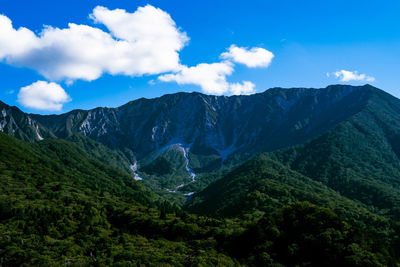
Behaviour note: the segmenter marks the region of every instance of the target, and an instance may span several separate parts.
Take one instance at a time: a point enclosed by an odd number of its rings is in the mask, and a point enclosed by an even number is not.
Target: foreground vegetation
[[[300,202],[294,191],[292,200],[283,205],[269,205],[269,212],[260,212],[260,208],[240,215],[227,217],[212,217],[190,214],[151,193],[127,174],[103,164],[73,144],[63,140],[50,140],[29,144],[0,133],[0,175],[1,179],[0,204],[0,259],[5,266],[56,266],[65,264],[73,266],[106,266],[110,265],[123,266],[141,265],[156,266],[238,266],[242,265],[301,266],[315,265],[322,266],[396,266],[395,243],[387,244],[358,225],[350,222],[345,214],[337,215],[332,209],[320,207],[309,202]],[[389,222],[378,218],[375,232],[393,230],[392,234],[397,233]],[[353,214],[364,214],[355,208]]]

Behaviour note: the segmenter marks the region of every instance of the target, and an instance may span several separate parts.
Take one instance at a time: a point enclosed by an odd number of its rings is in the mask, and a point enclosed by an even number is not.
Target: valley
[[[116,108],[98,108],[91,110],[75,110],[59,115],[43,115],[29,114],[0,102],[0,174],[2,181],[0,198],[2,234],[0,255],[10,266],[28,262],[34,265],[51,263],[58,266],[65,258],[77,259],[77,265],[112,265],[117,263],[153,265],[164,264],[173,266],[208,265],[231,266],[290,266],[310,262],[315,266],[398,266],[400,246],[400,145],[400,100],[370,85],[360,86],[334,85],[319,89],[293,88],[273,88],[261,93],[248,96],[213,96],[196,93],[179,93],[152,99],[139,99]]]

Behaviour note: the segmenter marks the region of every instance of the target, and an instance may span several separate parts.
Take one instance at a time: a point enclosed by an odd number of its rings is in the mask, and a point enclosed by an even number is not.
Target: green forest
[[[330,86],[325,89],[271,89],[262,94],[246,97],[216,98],[199,94],[174,94],[151,100],[141,99],[116,109],[76,110],[65,114],[44,116],[24,113],[17,108],[3,104],[3,131],[0,135],[0,266],[294,266],[381,266],[400,267],[400,108],[400,101],[381,90],[371,87]],[[224,154],[211,146],[218,129],[224,129],[226,137],[232,138],[230,130],[242,131],[240,124],[245,128],[237,147]],[[151,135],[154,121],[174,121],[170,129],[154,141]],[[80,126],[93,113],[92,133],[81,131]],[[190,137],[195,133],[198,141],[191,143],[176,139],[185,133]],[[281,105],[286,97],[297,100],[289,110]],[[187,108],[187,101],[197,103],[185,114],[176,105]],[[236,115],[225,113],[221,106],[224,102]],[[145,113],[158,105],[153,115],[146,117]],[[103,126],[109,130],[107,134],[99,133]],[[119,120],[103,122],[105,118],[118,118]],[[198,125],[192,121],[192,116],[197,116]],[[208,100],[210,107],[202,108]]]
[[[199,204],[181,208],[153,193],[124,172],[103,163],[74,144],[64,140],[48,140],[28,144],[0,132],[0,175],[1,179],[0,210],[0,258],[3,266],[167,266],[395,266],[399,266],[399,243],[400,223],[389,216],[384,216],[373,212],[361,204],[340,196],[334,191],[289,169],[266,156],[261,156],[242,165],[228,174],[237,187],[224,186],[230,190],[223,200],[227,202],[215,210],[216,204],[220,201],[216,195],[205,212],[206,206]],[[243,183],[254,184],[250,188]]]

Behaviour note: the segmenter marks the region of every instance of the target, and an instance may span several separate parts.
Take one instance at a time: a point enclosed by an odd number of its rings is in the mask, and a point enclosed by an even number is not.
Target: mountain
[[[33,120],[29,115],[23,112],[16,107],[15,106],[11,107],[0,101],[0,108],[1,112],[0,116],[1,120],[0,125],[0,131],[4,132],[19,139],[27,141],[35,141],[44,139],[40,134],[47,131],[43,126],[39,125],[37,121]]]
[[[19,139],[32,142],[52,138],[61,138],[73,142],[97,159],[130,175],[134,172],[148,186],[161,195],[176,191],[191,194],[199,191],[224,175],[232,168],[258,154],[273,151],[277,161],[306,176],[321,182],[349,197],[370,205],[382,206],[378,202],[398,203],[397,193],[393,195],[379,195],[372,193],[376,199],[372,200],[370,192],[397,192],[400,164],[397,157],[400,153],[399,136],[400,101],[381,90],[368,85],[360,86],[333,85],[322,89],[294,88],[290,89],[272,88],[263,93],[247,96],[211,96],[198,93],[179,93],[152,99],[138,99],[117,108],[98,108],[86,111],[76,110],[60,115],[40,115],[24,113],[17,108],[0,103],[0,130]],[[357,190],[363,186],[365,179],[369,180],[368,186],[374,186],[361,192]],[[339,161],[346,161],[349,166],[338,169]],[[182,204],[185,200],[181,195],[177,201]],[[360,185],[353,184],[358,178]],[[386,190],[386,186],[395,188]]]
[[[373,86],[350,86],[336,85],[321,89],[290,89],[274,88],[259,94],[248,96],[217,97],[194,93],[180,93],[153,99],[139,99],[117,108],[99,108],[87,111],[75,110],[65,114],[44,116],[24,113],[17,108],[0,103],[0,149],[0,257],[6,265],[90,265],[211,266],[398,266],[400,256],[399,183],[399,128],[400,101]],[[173,203],[184,204],[183,210]]]
[[[235,168],[220,179],[193,196],[186,208],[192,212],[217,216],[246,216],[259,212],[268,214],[275,208],[299,201],[307,201],[333,210],[347,221],[353,223],[380,238],[381,242],[386,242],[387,247],[399,247],[398,235],[400,195],[400,165],[398,140],[400,140],[400,101],[387,93],[365,86],[368,97],[359,111],[318,136],[304,143],[262,154]]]
[[[290,175],[294,177],[300,174],[316,182],[321,183],[347,197],[390,214],[399,218],[400,190],[400,149],[399,145],[400,135],[400,100],[380,90],[368,86],[362,88],[367,97],[360,110],[313,139],[301,144],[267,153],[264,156],[275,162],[282,163],[282,167],[292,171],[297,175]],[[232,180],[238,170],[204,190],[204,194],[208,195],[212,192],[213,197],[225,196],[226,192],[234,191],[230,186],[237,186]],[[296,177],[296,181],[305,180]],[[257,179],[253,177],[246,180],[250,184],[249,179]],[[224,205],[217,204],[217,208]],[[315,189],[306,191],[315,192]],[[199,197],[204,197],[199,193]]]
[[[16,108],[1,104],[2,116],[2,131],[19,138],[23,135],[18,132],[24,132],[28,140],[37,140],[48,137],[64,138],[74,133],[79,132],[111,147],[126,147],[132,150],[141,158],[157,151],[168,145],[181,142],[185,147],[193,145],[193,149],[207,147],[223,159],[234,151],[268,151],[302,142],[324,131],[336,123],[357,112],[368,98],[368,87],[331,86],[324,89],[288,89],[274,88],[262,93],[249,96],[211,96],[198,93],[179,93],[152,99],[139,99],[117,108],[97,108],[89,111],[75,110],[65,114],[46,116],[22,113]],[[191,153],[200,155],[201,151],[195,151]]]
[[[91,110],[74,110],[64,114],[47,116],[23,113],[17,108],[0,103],[0,130],[10,135],[23,140],[32,141],[50,138],[67,138],[77,134],[87,137],[114,150],[118,150],[120,155],[124,155],[125,167],[138,161],[138,167],[145,166],[168,151],[179,145],[188,156],[189,166],[201,178],[206,174],[220,170],[223,166],[232,167],[261,152],[270,151],[303,143],[314,138],[363,109],[373,91],[379,90],[368,85],[359,87],[336,85],[321,89],[295,88],[291,89],[273,88],[262,93],[248,96],[211,96],[198,93],[179,93],[152,99],[138,99],[117,108],[98,108]],[[169,184],[168,188],[172,189],[179,185],[183,180],[176,180]],[[191,181],[190,175],[187,171],[185,183]],[[171,162],[175,165],[180,163]]]
[[[323,183],[345,196],[376,208],[395,217],[400,218],[399,206],[400,202],[400,163],[399,159],[400,151],[399,143],[400,137],[400,105],[399,100],[382,91],[373,91],[364,109],[324,134],[313,140],[304,144],[274,152],[273,157],[287,166],[315,180]]]

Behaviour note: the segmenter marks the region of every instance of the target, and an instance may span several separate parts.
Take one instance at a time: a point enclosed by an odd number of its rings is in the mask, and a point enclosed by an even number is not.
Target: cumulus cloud
[[[242,83],[234,83],[230,84],[230,92],[234,95],[249,95],[255,93],[255,84],[249,81],[245,81]]]
[[[161,75],[158,79],[165,82],[176,82],[181,85],[192,84],[200,86],[203,92],[210,94],[221,95],[227,93],[235,95],[240,95],[242,94],[247,95],[255,93],[255,84],[249,81],[244,81],[241,83],[229,83],[226,78],[234,72],[233,63],[226,61],[223,62],[213,63],[210,64],[204,63],[191,67],[182,66],[182,68],[178,73]]]
[[[32,84],[21,88],[18,94],[18,102],[23,106],[35,109],[41,110],[58,111],[62,109],[64,103],[69,102],[70,98],[61,86],[53,82],[39,81]]]
[[[200,86],[203,92],[211,94],[221,95],[228,92],[234,95],[255,93],[255,84],[249,81],[244,81],[241,83],[229,83],[226,77],[231,75],[234,70],[234,63],[242,63],[249,67],[268,67],[274,56],[272,53],[262,48],[256,47],[249,49],[232,45],[228,48],[228,52],[224,52],[219,56],[225,61],[210,64],[206,63],[202,63],[191,67],[181,66],[180,70],[173,73],[159,76],[158,79],[165,82],[169,82],[174,81],[181,85],[188,84],[192,84]]]
[[[121,9],[110,10],[104,7],[96,7],[90,16],[96,23],[104,25],[110,32],[106,32],[96,27],[71,23],[64,29],[54,28],[49,26],[45,27],[39,35],[34,34],[31,30],[24,28],[15,29],[10,19],[0,14],[0,59],[11,65],[33,68],[49,80],[66,80],[72,81],[78,79],[90,81],[99,78],[103,73],[118,74],[133,76],[139,76],[147,74],[157,74],[179,70],[179,52],[184,46],[188,39],[185,33],[178,28],[168,13],[149,5],[137,9],[133,14]]]
[[[358,74],[358,71],[339,70],[339,71],[334,72],[333,75],[338,79],[343,82],[356,81],[364,81],[371,82],[375,81],[375,78],[371,76],[367,76],[366,74]],[[326,75],[329,77],[329,74]]]
[[[234,70],[234,62],[244,64],[249,67],[268,67],[274,56],[271,52],[262,48],[256,47],[249,49],[232,45],[228,48],[228,52],[224,52],[219,56],[225,61],[210,64],[206,63],[202,63],[191,67],[181,66],[180,70],[173,73],[159,76],[158,79],[165,82],[169,82],[174,81],[181,85],[188,84],[192,84],[200,86],[205,93],[220,95],[228,92],[234,95],[255,93],[255,84],[249,81],[244,81],[241,83],[229,83],[226,78],[232,74]]]
[[[27,51],[32,50],[40,46],[37,36],[33,32],[26,28],[22,27],[17,30],[13,28],[11,20],[7,17],[3,15],[0,15],[0,59],[8,58],[17,55],[22,55]]]
[[[226,62],[212,63],[213,64],[202,63],[192,67],[183,66],[179,72],[172,74],[168,74],[159,76],[159,80],[166,82],[174,81],[181,85],[186,84],[194,84],[200,86],[205,93],[221,95],[229,90],[229,84],[226,79],[226,76],[231,75],[233,71],[233,64],[227,61]]]
[[[257,67],[268,67],[274,57],[273,53],[265,49],[258,47],[254,47],[250,49],[243,47],[238,47],[235,45],[231,45],[228,49],[228,51],[221,54],[222,59],[232,60],[233,62],[240,63],[252,68]]]
[[[271,52],[259,47],[248,48],[232,45],[220,56],[223,61],[209,64],[203,63],[191,67],[180,64],[179,53],[189,40],[185,32],[180,29],[168,13],[149,4],[131,13],[123,9],[116,9],[112,10],[98,5],[89,16],[95,24],[91,26],[69,23],[67,28],[60,28],[45,26],[39,34],[23,27],[17,29],[13,27],[12,22],[8,17],[0,14],[0,60],[14,66],[27,67],[35,70],[50,81],[63,81],[68,85],[79,79],[89,81],[97,79],[105,73],[116,75],[138,76],[147,75],[159,75],[158,80],[166,82],[174,81],[180,84],[194,84],[200,86],[204,92],[219,95],[229,92],[233,94],[249,94],[254,92],[255,85],[247,80],[240,83],[229,83],[226,78],[234,72],[234,63],[240,63],[250,67],[268,67],[274,56]],[[60,110],[65,98],[58,102],[47,99],[34,97],[31,102],[26,96],[28,92],[34,92],[38,96],[40,91],[45,95],[50,95],[49,87],[59,93],[62,91],[67,96],[64,90],[55,84],[41,81],[21,89],[19,99],[21,104],[34,108]]]

